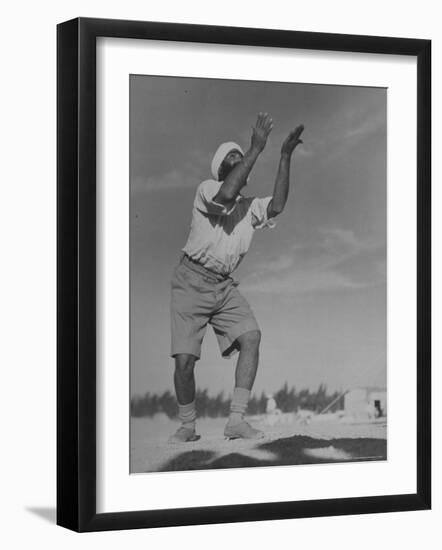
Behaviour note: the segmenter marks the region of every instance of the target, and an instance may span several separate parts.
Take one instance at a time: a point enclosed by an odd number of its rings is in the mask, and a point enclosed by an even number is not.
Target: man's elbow
[[[279,215],[283,212],[284,208],[285,205],[279,205],[271,204],[267,214],[268,214],[268,218],[273,218]]]
[[[232,193],[227,190],[223,190],[221,189],[215,196],[213,200],[214,200],[214,202],[228,206],[235,200],[236,196]]]

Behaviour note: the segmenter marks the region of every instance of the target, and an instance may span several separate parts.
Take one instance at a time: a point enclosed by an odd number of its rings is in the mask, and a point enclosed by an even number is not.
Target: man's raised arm
[[[304,125],[300,125],[289,133],[282,146],[280,159],[277,176],[275,182],[272,199],[269,203],[267,210],[267,214],[268,218],[273,218],[282,212],[285,206],[288,197],[290,177],[290,164],[292,155],[297,145],[302,143],[300,136],[304,129]]]
[[[240,162],[229,172],[214,199],[216,202],[227,205],[232,203],[244,185],[246,185],[248,176],[258,157],[265,147],[269,135],[273,126],[272,118],[266,113],[259,113],[255,126],[252,130],[251,146],[246,152]]]

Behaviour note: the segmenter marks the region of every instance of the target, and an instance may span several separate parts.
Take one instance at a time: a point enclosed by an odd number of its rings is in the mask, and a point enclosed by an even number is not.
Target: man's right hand
[[[273,127],[273,121],[268,113],[259,113],[255,126],[252,128],[253,134],[252,132],[251,144],[252,148],[261,153],[263,149],[264,149],[269,135]]]

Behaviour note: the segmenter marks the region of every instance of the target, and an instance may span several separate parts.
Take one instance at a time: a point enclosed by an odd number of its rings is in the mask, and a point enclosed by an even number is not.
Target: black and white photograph
[[[2,178],[2,365],[6,381],[2,397],[2,548],[27,549],[43,541],[45,550],[96,549],[99,537],[108,550],[143,546],[179,550],[219,550],[241,546],[268,550],[279,544],[314,550],[432,549],[441,532],[442,399],[437,395],[442,383],[442,291],[442,185],[441,155],[442,38],[438,2],[396,3],[373,0],[364,11],[349,0],[290,3],[278,0],[266,5],[228,0],[219,5],[202,1],[145,2],[68,1],[7,3],[1,37],[3,46],[2,127],[5,138]]]
[[[386,264],[387,197],[386,193],[387,125],[387,88],[281,82],[210,79],[132,74],[130,79],[130,472],[141,473],[387,460],[387,319]]]

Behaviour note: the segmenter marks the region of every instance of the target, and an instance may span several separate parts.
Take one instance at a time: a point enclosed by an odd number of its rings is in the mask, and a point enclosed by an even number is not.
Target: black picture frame
[[[78,18],[57,25],[57,38],[57,325],[57,524],[78,532],[295,518],[429,509],[431,505],[431,331],[431,234],[431,40],[331,34],[293,31],[83,18]],[[96,318],[96,200],[96,37],[107,37],[273,47],[415,56],[417,60],[417,355],[417,450],[416,493],[366,497],[234,505],[108,513],[96,513]]]

